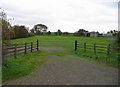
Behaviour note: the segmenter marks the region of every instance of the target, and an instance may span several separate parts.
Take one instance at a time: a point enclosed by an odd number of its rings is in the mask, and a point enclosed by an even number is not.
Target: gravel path
[[[46,59],[46,63],[40,67],[38,68],[30,74],[24,77],[18,78],[20,79],[10,81],[3,84],[10,85],[117,85],[118,83],[118,73],[117,69],[105,66],[96,65],[82,60],[81,61],[79,57],[72,55],[66,55],[62,57],[60,56],[53,55],[49,55]]]

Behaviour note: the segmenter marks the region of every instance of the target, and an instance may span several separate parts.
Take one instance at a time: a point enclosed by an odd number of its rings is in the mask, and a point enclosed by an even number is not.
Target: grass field
[[[92,38],[88,37],[81,37],[67,36],[35,36],[33,37],[25,38],[13,40],[10,42],[15,43],[20,43],[29,42],[36,41],[38,39],[40,42],[40,46],[59,46],[67,48],[73,48],[74,44],[74,41],[77,40],[80,42],[92,43],[101,44],[106,44],[110,43],[108,38],[98,37],[90,37]]]
[[[21,76],[23,76],[30,73],[33,69],[39,65],[44,63],[44,59],[47,55],[51,54],[60,55],[70,54],[80,56],[80,58],[85,60],[103,64],[108,65],[113,67],[117,67],[118,65],[117,61],[117,57],[116,55],[112,55],[100,54],[95,55],[91,52],[83,53],[83,51],[79,50],[76,53],[74,50],[74,41],[77,40],[78,40],[79,43],[83,43],[84,42],[89,43],[104,44],[108,45],[106,44],[112,43],[109,40],[109,38],[99,37],[83,37],[67,36],[34,36],[32,37],[19,39],[11,40],[11,43],[18,43],[31,42],[39,40],[39,45],[42,47],[56,47],[54,46],[58,47],[62,47],[66,48],[68,52],[61,52],[49,53],[40,51],[38,52],[29,53],[26,55],[22,55],[24,54],[19,55],[17,59],[11,58],[10,58],[4,61],[9,64],[8,68],[3,67],[3,81],[7,81],[8,80],[17,78]],[[41,60],[39,61],[38,62],[38,57]],[[23,67],[25,68],[20,68]]]

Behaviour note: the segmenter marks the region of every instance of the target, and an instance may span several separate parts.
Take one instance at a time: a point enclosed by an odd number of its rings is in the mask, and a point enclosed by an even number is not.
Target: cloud
[[[118,10],[117,6],[118,0],[29,0],[31,1],[23,0],[1,0],[0,3],[1,8],[4,9],[5,9],[5,11],[10,18],[13,17],[16,19],[10,22],[13,24],[24,24],[32,28],[35,24],[40,23],[47,25],[50,31],[57,31],[57,29],[62,29],[60,30],[64,31],[74,32],[81,28],[92,31],[93,30],[102,32],[104,31],[108,31],[114,29],[118,29],[117,25],[118,21]]]

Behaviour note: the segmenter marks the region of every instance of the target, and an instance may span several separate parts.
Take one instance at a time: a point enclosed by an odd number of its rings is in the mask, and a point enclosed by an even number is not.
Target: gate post
[[[94,54],[96,54],[96,44],[94,42]]]
[[[86,43],[84,43],[84,53],[86,53]]]
[[[75,40],[75,49],[73,50],[77,51],[77,40]]]
[[[37,52],[39,49],[39,41],[37,39]]]
[[[27,43],[25,43],[25,52],[24,52],[26,55],[27,51]]]
[[[109,56],[110,52],[110,44],[108,44],[107,49],[107,53]]]
[[[14,49],[14,57],[16,60],[17,56],[17,44],[15,44]]]

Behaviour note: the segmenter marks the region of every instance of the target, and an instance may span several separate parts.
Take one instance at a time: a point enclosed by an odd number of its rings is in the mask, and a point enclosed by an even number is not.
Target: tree
[[[33,29],[30,30],[31,33],[35,33],[35,30]]]
[[[36,34],[38,34],[39,31],[40,32],[41,32],[43,33],[39,33],[40,34],[48,32],[47,31],[48,27],[45,25],[41,24],[37,24],[36,26],[35,24],[33,28]]]
[[[117,36],[118,32],[117,30],[113,30],[106,32],[109,34],[110,32],[113,36]]]
[[[62,33],[60,29],[58,29],[57,34],[57,35],[61,35]]]
[[[4,44],[10,44],[10,40],[8,39],[10,39],[13,34],[14,36],[14,32],[12,31],[11,24],[6,20],[7,16],[7,14],[2,11],[0,13],[0,24],[2,28],[0,31],[3,33],[1,34],[0,32],[1,35],[0,36],[2,36],[1,40],[2,38],[2,42],[0,46],[2,45],[3,46],[2,49],[3,47],[2,52],[3,57],[2,55],[3,58],[2,59],[2,65],[8,65],[4,62],[5,60],[4,59],[4,55],[7,51],[9,49],[5,49]]]
[[[57,32],[54,32],[54,35],[57,35]]]
[[[49,31],[46,33],[49,35],[51,35],[51,32]]]
[[[67,32],[63,32],[63,36],[64,35],[66,36],[70,34]]]
[[[118,45],[116,46],[120,48],[120,30],[117,35],[117,37],[115,41],[115,43]]]
[[[27,30],[25,26],[24,25],[18,26],[20,25],[14,25],[13,28],[15,33],[15,37],[13,38],[24,38],[29,36],[27,35],[29,35]]]
[[[120,30],[117,35],[116,43],[117,43],[118,50],[117,50],[119,54],[118,55],[118,65],[119,63],[118,67],[120,67]]]
[[[2,20],[2,38],[3,40],[7,40],[9,38],[8,33],[9,31],[8,26],[10,26],[10,23],[3,19]]]
[[[13,38],[14,34],[12,27],[11,29],[11,24],[8,22],[7,18],[7,14],[5,12],[1,11],[0,14],[0,23],[2,26],[1,25],[2,29],[2,38],[3,42],[6,41],[8,41],[12,36]],[[0,9],[1,9],[1,8],[0,7]],[[9,20],[10,20],[10,19],[9,18]]]
[[[13,28],[12,25],[9,29],[9,34],[8,32],[9,38],[9,39],[13,39],[15,37],[15,33]]]
[[[117,35],[118,36],[113,37],[113,40],[111,42],[112,46],[112,50],[115,51],[119,52],[118,51],[120,52],[120,30]]]
[[[78,36],[85,36],[86,31],[87,32],[89,32],[83,29],[79,29],[76,33]]]

